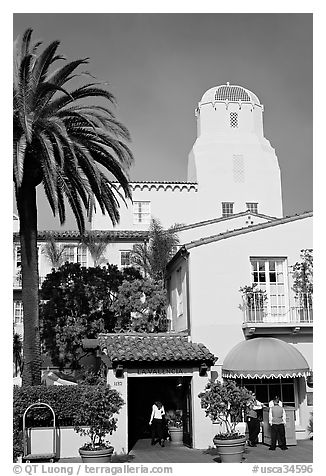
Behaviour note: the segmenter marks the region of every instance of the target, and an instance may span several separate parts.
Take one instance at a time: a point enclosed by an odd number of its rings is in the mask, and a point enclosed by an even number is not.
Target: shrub
[[[235,429],[236,425],[243,420],[243,416],[247,407],[254,399],[251,392],[246,389],[247,388],[237,386],[235,382],[228,380],[223,383],[216,381],[210,380],[206,386],[204,392],[202,392],[198,395],[201,400],[201,406],[205,409],[206,415],[210,417],[213,422],[219,422],[224,424],[226,428],[226,432],[215,435],[219,438],[226,439],[239,437],[239,436]]]
[[[83,425],[87,426],[92,424],[92,416],[86,412],[82,413],[83,419],[81,421],[81,408],[84,407],[86,395],[89,400],[90,407],[98,394],[98,386],[90,386],[86,385],[78,386],[51,386],[47,387],[42,385],[36,386],[14,387],[13,396],[13,422],[14,460],[23,453],[22,439],[23,415],[28,406],[34,403],[40,402],[49,404],[53,409],[56,414],[56,426],[75,426],[78,421]],[[26,426],[48,426],[53,424],[52,419],[52,415],[44,409],[33,409],[30,413],[30,417],[26,419]],[[106,389],[107,403],[107,408],[116,408],[117,399],[121,399],[120,395],[114,390],[100,386],[100,388]]]
[[[91,444],[86,444],[83,448],[89,450],[96,449],[100,447],[105,447],[104,438],[107,434],[111,435],[117,428],[117,419],[114,415],[119,412],[124,403],[119,393],[115,390],[103,385],[99,385],[95,387],[85,386],[81,386],[81,396],[77,412],[75,424],[75,430],[78,434],[89,436],[91,440]],[[86,424],[89,428],[83,428]]]
[[[307,429],[309,434],[310,439],[313,439],[313,412],[310,412],[310,416]]]

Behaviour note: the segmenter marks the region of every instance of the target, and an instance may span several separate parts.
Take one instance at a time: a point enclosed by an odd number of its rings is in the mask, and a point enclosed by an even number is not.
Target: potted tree
[[[171,437],[171,444],[182,444],[183,440],[183,429],[182,410],[169,410],[166,412],[166,416],[168,427],[169,433]]]
[[[229,463],[234,463],[241,462],[246,440],[245,435],[239,433],[236,428],[239,423],[244,421],[245,410],[250,403],[254,401],[252,393],[245,388],[237,386],[234,381],[228,380],[223,383],[216,381],[210,380],[207,384],[204,391],[198,395],[201,400],[201,406],[214,423],[220,423],[224,431],[220,432],[214,437],[213,441],[219,453],[222,462]]]
[[[248,322],[263,322],[264,315],[266,314],[266,306],[267,296],[266,291],[258,288],[257,283],[253,283],[253,284],[249,286],[247,285],[240,288],[239,290],[242,294],[243,302],[243,306],[240,306],[240,308],[245,310],[247,317]]]
[[[89,436],[90,442],[82,446],[79,450],[80,455],[84,463],[110,463],[114,448],[109,443],[106,438],[114,432],[117,428],[117,419],[115,416],[120,410],[124,403],[123,400],[118,392],[105,385],[89,386],[84,385],[82,392],[81,399],[79,406],[76,410],[74,430],[79,434],[85,436]]]
[[[313,318],[313,249],[303,249],[300,254],[301,261],[295,263],[292,267],[292,272],[293,284],[292,288],[295,293],[296,307],[298,310],[299,318],[299,322],[310,322]]]

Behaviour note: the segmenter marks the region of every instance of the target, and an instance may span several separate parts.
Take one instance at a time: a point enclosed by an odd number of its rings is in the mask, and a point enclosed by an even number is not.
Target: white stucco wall
[[[288,267],[300,259],[300,249],[312,248],[312,218],[299,220],[214,242],[191,249],[190,266],[190,300],[191,334],[194,341],[204,342],[214,354],[219,357],[218,364],[222,363],[225,356],[231,348],[244,338],[241,327],[243,320],[242,311],[238,308],[241,303],[240,287],[251,283],[250,266],[250,257],[287,257]]]
[[[199,206],[197,199],[197,187],[195,184],[191,185],[187,184],[161,184],[163,185],[149,183],[145,185],[132,184],[132,195],[133,201],[146,201],[150,202],[150,212],[152,217],[159,219],[163,227],[167,228],[177,223],[187,224],[193,222],[193,208]],[[113,227],[108,217],[104,215],[99,211],[93,215],[92,226],[92,230],[148,230],[148,224],[135,224],[133,221],[133,206],[129,200],[125,205],[120,198],[120,220],[119,224]]]
[[[282,204],[280,171],[275,151],[263,134],[263,108],[254,94],[249,92],[252,102],[240,102],[215,101],[215,88],[211,88],[204,95],[196,110],[197,122],[197,138],[189,155],[188,166],[188,181],[198,181],[198,199],[201,204],[200,216],[202,220],[214,216],[217,210],[220,212],[222,202],[234,202],[234,214],[244,210],[246,202],[257,202],[260,213],[278,217],[282,217]],[[230,120],[230,114],[237,115],[237,127],[231,127]]]
[[[225,218],[203,222],[201,222],[197,225],[179,232],[178,235],[180,242],[180,246],[202,238],[207,237],[235,229],[237,229],[255,224],[263,223],[268,221],[268,218],[259,217],[249,213],[239,216]]]

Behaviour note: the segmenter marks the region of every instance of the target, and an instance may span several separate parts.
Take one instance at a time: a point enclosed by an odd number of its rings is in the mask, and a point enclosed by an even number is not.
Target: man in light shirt
[[[276,450],[276,444],[278,441],[279,447],[283,450],[287,450],[285,432],[286,418],[286,414],[284,408],[279,405],[279,399],[277,396],[274,400],[274,405],[269,408],[269,423],[271,426],[271,445],[269,450]]]
[[[269,407],[273,407],[274,406],[274,402],[277,398],[279,402],[279,406],[282,407],[283,405],[282,401],[278,399],[280,398],[277,396],[275,396],[269,403]]]

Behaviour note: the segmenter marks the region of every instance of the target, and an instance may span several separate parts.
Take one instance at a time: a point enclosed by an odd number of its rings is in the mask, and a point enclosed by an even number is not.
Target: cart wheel
[[[24,462],[29,463],[30,463],[30,460],[27,460]]]

